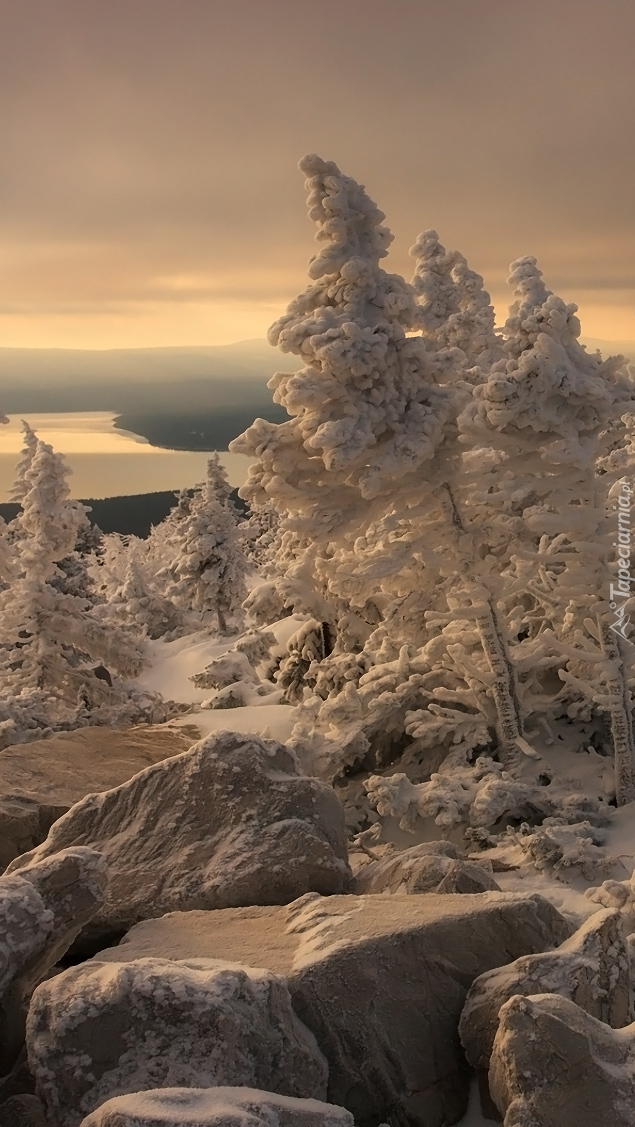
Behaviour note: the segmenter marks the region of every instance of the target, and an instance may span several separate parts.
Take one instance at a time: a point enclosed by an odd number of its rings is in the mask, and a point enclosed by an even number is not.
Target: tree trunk
[[[481,641],[489,666],[494,678],[492,689],[498,720],[497,726],[500,748],[500,760],[508,769],[517,765],[520,760],[521,754],[517,740],[523,737],[521,714],[515,675],[492,600],[488,598],[476,619]]]
[[[606,621],[598,617],[598,623],[602,652],[609,662],[609,679],[606,683],[606,688],[609,699],[609,710],[614,753],[615,784],[617,805],[622,806],[635,800],[635,753],[630,695],[624,671],[624,663],[620,648],[619,639]]]

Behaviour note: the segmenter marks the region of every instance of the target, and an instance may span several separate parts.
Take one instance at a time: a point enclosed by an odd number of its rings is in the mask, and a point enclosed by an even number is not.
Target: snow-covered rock
[[[67,850],[26,867],[19,874],[0,878],[0,1075],[8,1073],[16,1061],[23,1044],[27,999],[46,973],[67,950],[81,929],[91,918],[103,902],[107,875],[104,859],[92,849],[78,848]]]
[[[324,1098],[328,1067],[311,1034],[294,1015],[287,986],[271,972],[208,959],[174,962],[159,958],[116,964],[90,960],[42,984],[33,996],[26,1027],[29,1060],[51,1127],[76,1127],[84,1116],[112,1096],[158,1087],[211,1087],[222,1085],[253,1087],[299,1097]]]
[[[150,767],[119,787],[86,797],[54,824],[44,844],[12,864],[11,871],[19,871],[26,863],[54,855],[68,846],[89,845],[101,851],[109,864],[111,878],[106,903],[91,925],[91,934],[110,934],[123,931],[138,921],[178,909],[286,903],[311,890],[327,893],[346,892],[352,879],[348,863],[343,810],[330,786],[298,773],[293,753],[277,742],[224,731],[199,742],[188,751]]]
[[[501,1006],[513,996],[552,993],[568,998],[594,1017],[616,1028],[626,1025],[631,1018],[629,957],[618,911],[606,910],[593,914],[576,933],[554,951],[522,956],[513,963],[490,971],[476,979],[470,988],[461,1017],[459,1032],[469,1063],[477,1069],[487,1069],[498,1026],[498,1017]]]
[[[23,744],[15,744],[4,749],[0,757],[0,864],[3,869],[16,857],[40,844],[46,837],[51,825],[73,805],[88,794],[117,786],[148,766],[186,750],[197,737],[186,730],[159,725],[117,730],[92,726]]]
[[[81,1127],[354,1127],[353,1117],[345,1109],[315,1100],[302,1099],[246,1088],[219,1087],[212,1089],[191,1089],[177,1088],[147,1091],[116,1097],[103,1104],[83,1121]]]
[[[102,963],[160,957],[173,959],[232,958],[246,965],[264,965],[287,980],[296,1013],[312,1031],[329,1064],[328,1100],[351,1111],[358,1127],[376,1125],[381,1118],[428,1127],[457,1122],[467,1105],[469,1083],[457,1036],[458,1019],[472,978],[507,961],[514,955],[542,950],[567,938],[571,929],[557,911],[541,897],[487,892],[477,896],[426,895],[305,896],[287,907],[256,907],[209,912],[174,913],[135,926],[118,947],[99,953]]]
[[[501,1009],[499,1028],[493,1048],[489,1076],[491,1093],[507,1127],[632,1127],[635,1117],[635,1026],[614,1030],[589,1015],[570,1000],[554,994],[541,994],[528,997],[514,996]]]
[[[635,932],[635,870],[630,878],[621,882],[613,879],[605,880],[601,885],[588,888],[585,893],[586,897],[593,902],[609,908],[618,909],[621,913],[624,926],[627,933]]]
[[[487,891],[501,891],[486,863],[460,860],[457,849],[445,841],[423,843],[408,849],[392,853],[363,865],[356,874],[356,891],[363,894],[387,892],[415,893],[438,892],[476,893]]]

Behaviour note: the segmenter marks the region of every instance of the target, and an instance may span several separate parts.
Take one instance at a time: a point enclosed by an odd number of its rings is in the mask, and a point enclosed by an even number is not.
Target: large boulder
[[[498,1026],[500,1008],[514,995],[558,994],[571,1000],[594,1017],[616,1028],[626,1025],[631,1018],[629,953],[624,935],[619,910],[603,910],[592,915],[577,932],[554,951],[522,956],[511,964],[489,971],[475,980],[470,988],[460,1020],[459,1032],[469,1063],[477,1069],[487,1069]]]
[[[281,743],[226,731],[214,734],[183,753],[148,768],[124,784],[106,792],[87,796],[54,824],[45,842],[31,853],[15,860],[7,871],[20,871],[23,865],[80,844],[98,849],[108,861],[111,877],[106,904],[91,923],[90,934],[119,935],[136,922],[174,910],[285,903],[310,890],[331,894],[347,890],[352,878],[348,864],[344,814],[332,787],[299,773],[293,754]]]
[[[24,868],[18,875],[0,877],[0,1076],[8,1074],[16,1062],[23,1044],[27,1002],[33,990],[47,972],[68,949],[81,929],[104,903],[107,872],[103,858],[93,850],[77,848],[67,850]]]
[[[527,997],[515,996],[502,1007],[491,1059],[489,1075],[490,1091],[506,1127],[632,1127],[635,1122],[635,1025],[616,1031],[589,1015],[570,1000],[553,993]]]
[[[257,907],[208,912],[175,913],[137,925],[117,948],[99,953],[102,962],[153,958],[236,958],[243,964],[265,966],[286,979],[298,1017],[310,1028],[329,1063],[328,1101],[351,1111],[358,1127],[374,1127],[383,1120],[432,1127],[458,1121],[467,1107],[469,1079],[456,1028],[469,985],[476,976],[523,953],[539,951],[562,942],[572,930],[555,909],[542,897],[486,892],[479,895],[305,896],[287,907]]]
[[[0,753],[0,870],[4,869],[16,857],[34,848],[45,839],[52,824],[77,802],[88,794],[117,786],[148,766],[188,749],[198,736],[179,729],[159,725],[138,727],[124,730],[90,727],[25,744],[11,745]]]
[[[268,970],[258,970],[216,960],[199,959],[174,962],[155,958],[126,963],[85,962],[41,984],[33,996],[26,1027],[29,1062],[51,1127],[77,1127],[83,1117],[111,1097],[150,1088],[244,1086],[299,1097],[323,1098],[326,1094],[327,1065],[312,1035],[295,1016],[286,984]]]
[[[189,1089],[177,1088],[139,1092],[114,1098],[103,1104],[83,1121],[81,1127],[275,1127],[355,1127],[350,1113],[341,1108],[314,1100],[295,1098],[247,1088],[220,1087],[212,1089]]]

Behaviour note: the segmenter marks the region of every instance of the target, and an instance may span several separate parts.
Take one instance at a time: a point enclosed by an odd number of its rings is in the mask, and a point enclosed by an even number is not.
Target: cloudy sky
[[[0,165],[0,345],[92,348],[223,343],[260,336],[306,281],[305,266],[314,245],[297,161],[305,152],[317,152],[366,185],[397,237],[387,267],[411,275],[408,249],[421,229],[435,226],[445,246],[459,249],[486,279],[501,312],[505,310],[507,265],[520,254],[536,254],[551,288],[580,306],[585,336],[635,341],[635,3],[631,0],[231,0],[0,0]]]

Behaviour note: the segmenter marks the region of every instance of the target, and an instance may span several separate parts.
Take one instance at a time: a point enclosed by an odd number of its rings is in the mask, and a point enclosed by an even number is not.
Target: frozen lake
[[[100,498],[177,489],[191,486],[204,478],[209,453],[172,451],[153,447],[144,438],[114,429],[115,414],[108,412],[75,412],[68,413],[28,414],[23,416],[41,439],[51,444],[56,451],[64,454],[73,472],[69,483],[74,497]],[[21,418],[16,416],[6,425],[0,426],[0,501],[7,501],[22,447]],[[227,470],[230,484],[238,486],[244,482],[250,461],[246,456],[221,452],[221,459]]]

